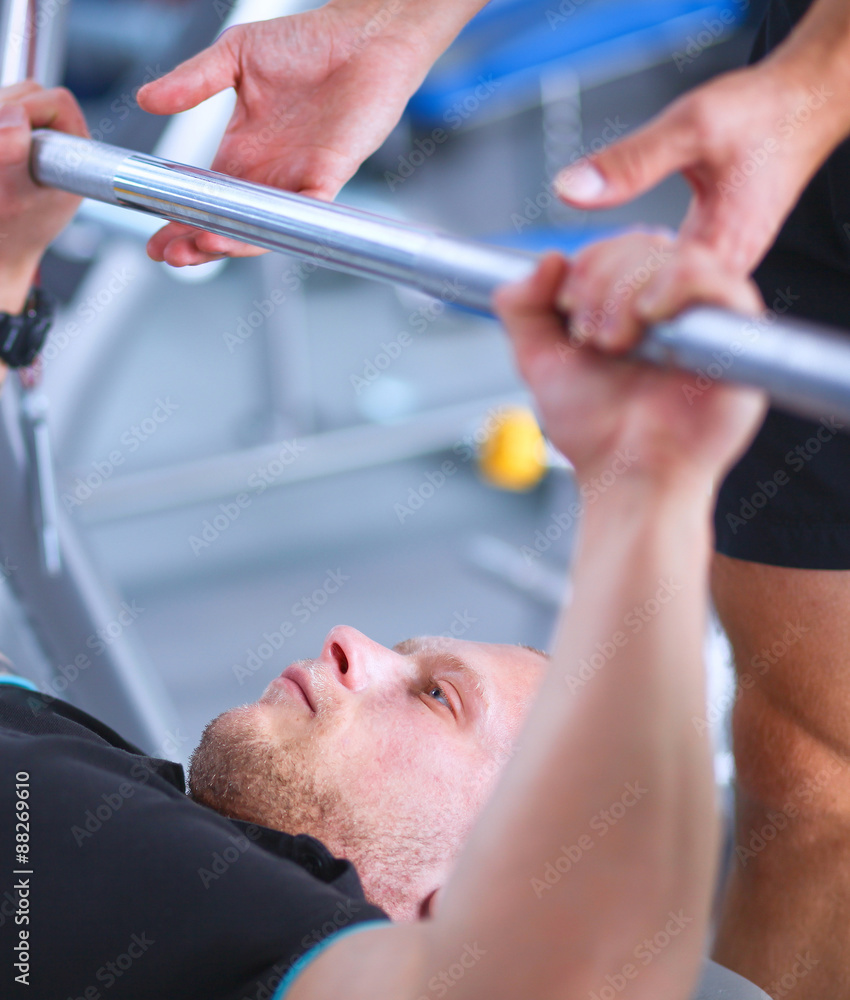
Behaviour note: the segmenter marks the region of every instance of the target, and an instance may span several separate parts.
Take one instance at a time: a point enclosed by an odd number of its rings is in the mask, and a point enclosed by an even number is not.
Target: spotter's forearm
[[[396,37],[420,54],[426,71],[450,44],[473,16],[486,6],[489,0],[331,0],[331,5],[347,15],[367,23],[380,24],[382,32],[389,37]]]
[[[850,102],[846,99],[850,84],[850,5],[844,0],[817,0],[787,39],[759,64],[768,76],[775,74],[779,85],[795,84],[799,90],[801,103],[806,101],[809,115],[805,118],[806,130],[796,141],[805,142],[823,159],[850,133]]]

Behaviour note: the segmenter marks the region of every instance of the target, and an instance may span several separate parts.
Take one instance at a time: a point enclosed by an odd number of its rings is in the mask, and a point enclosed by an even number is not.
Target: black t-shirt
[[[363,922],[388,919],[380,909],[367,903],[356,871],[348,861],[335,858],[315,838],[287,834],[225,818],[187,798],[181,766],[148,757],[93,718],[64,702],[0,683],[0,971],[0,997],[49,1000],[268,1000],[290,965],[330,935]],[[28,979],[16,982],[28,963]]]
[[[784,288],[790,281],[797,298],[793,312],[829,324],[850,327],[850,139],[840,144],[813,178],[785,223],[774,245],[755,275],[769,306],[779,286]],[[757,61],[780,45],[790,34],[812,5],[813,0],[772,0],[754,46],[752,61]],[[801,106],[792,117],[777,124],[779,138],[791,132],[789,141],[794,141],[793,132],[803,131],[813,116],[831,113],[833,102],[845,102],[846,94],[819,92],[815,85],[810,107]]]

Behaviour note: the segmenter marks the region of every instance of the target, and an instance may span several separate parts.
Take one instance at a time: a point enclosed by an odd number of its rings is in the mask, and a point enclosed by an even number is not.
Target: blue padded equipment
[[[560,0],[493,0],[465,29],[438,63],[408,104],[408,114],[416,127],[455,126],[458,113],[466,120],[495,111],[500,104],[527,102],[539,93],[540,73],[562,71],[575,73],[583,85],[603,82],[673,57],[678,51],[684,59],[689,43],[696,55],[710,44],[728,35],[746,18],[746,5],[737,0]],[[494,88],[488,96],[480,97],[482,83]]]

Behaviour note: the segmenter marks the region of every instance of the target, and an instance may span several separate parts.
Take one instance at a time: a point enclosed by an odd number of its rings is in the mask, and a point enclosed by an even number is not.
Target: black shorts
[[[738,559],[784,567],[832,570],[850,569],[850,427],[829,415],[819,422],[806,420],[772,409],[757,438],[720,488],[715,518],[716,551]],[[773,250],[755,275],[768,308],[847,329],[850,337],[849,277],[806,255]]]

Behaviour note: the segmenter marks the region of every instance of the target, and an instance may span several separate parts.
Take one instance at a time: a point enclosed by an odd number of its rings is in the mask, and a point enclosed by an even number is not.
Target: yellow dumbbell
[[[478,453],[478,468],[483,478],[490,484],[501,489],[520,492],[529,490],[539,484],[548,469],[545,440],[533,413],[525,408],[513,407],[501,411],[487,421],[483,429],[486,435],[481,442]]]

